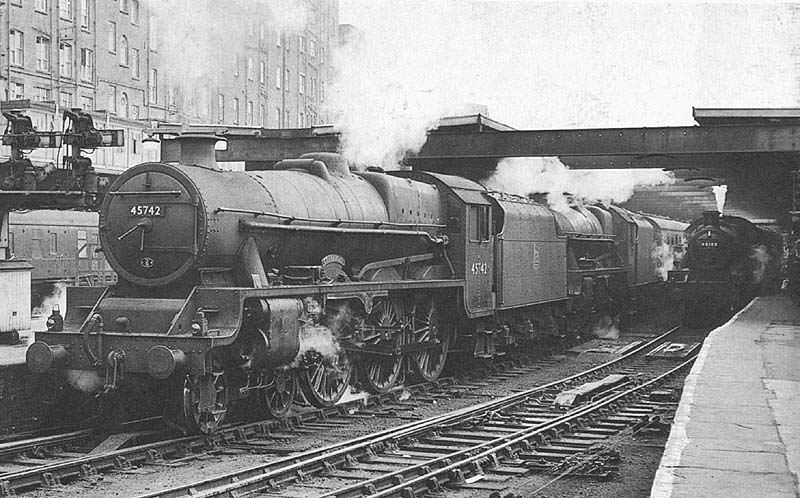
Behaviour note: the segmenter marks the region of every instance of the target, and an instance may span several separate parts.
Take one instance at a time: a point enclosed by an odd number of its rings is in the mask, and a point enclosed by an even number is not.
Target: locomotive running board
[[[235,288],[197,287],[197,293],[208,292],[212,293],[227,292],[234,292],[247,298],[254,297],[291,297],[301,295],[327,295],[380,292],[406,290],[419,290],[453,288],[465,287],[465,279],[442,279],[440,280],[415,280],[393,281],[361,282],[349,282],[329,284],[305,285],[288,285],[260,288]]]

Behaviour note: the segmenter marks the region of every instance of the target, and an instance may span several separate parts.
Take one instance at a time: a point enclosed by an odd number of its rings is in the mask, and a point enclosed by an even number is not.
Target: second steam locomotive
[[[679,291],[684,311],[684,320],[687,324],[696,325],[705,324],[729,315],[730,310],[739,308],[756,295],[776,291],[780,286],[784,243],[780,234],[761,227],[744,218],[722,214],[717,211],[707,211],[699,218],[692,222],[686,230],[687,250],[679,269],[669,272],[669,282]]]
[[[353,171],[340,155],[319,153],[280,162],[270,171],[230,172],[218,169],[212,148],[218,137],[187,134],[181,137],[181,164],[143,163],[124,172],[111,187],[100,210],[100,239],[105,256],[120,278],[117,286],[70,290],[63,329],[39,333],[26,358],[31,371],[57,373],[73,387],[91,394],[129,389],[134,383],[159,390],[194,431],[214,432],[236,399],[256,399],[265,415],[284,416],[291,407],[299,386],[308,402],[321,407],[336,403],[352,383],[372,392],[388,392],[409,374],[428,381],[439,377],[448,358],[492,358],[519,348],[583,333],[599,315],[620,315],[638,287],[659,281],[655,249],[667,241],[678,242],[685,227],[673,221],[638,215],[614,206],[577,207],[558,213],[527,198],[491,192],[479,184],[460,177],[417,171]]]

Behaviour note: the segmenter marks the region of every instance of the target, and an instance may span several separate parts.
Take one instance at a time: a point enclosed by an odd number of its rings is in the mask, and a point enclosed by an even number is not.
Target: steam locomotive
[[[476,182],[455,176],[418,171],[354,171],[339,154],[317,153],[279,162],[271,171],[223,172],[215,164],[213,147],[218,137],[186,133],[180,137],[181,159],[179,164],[145,163],[126,170],[113,184],[100,209],[100,239],[105,256],[120,278],[113,287],[69,289],[66,316],[52,321],[51,331],[40,333],[26,355],[31,372],[57,374],[73,387],[90,394],[120,392],[144,385],[147,392],[166,393],[165,409],[180,416],[192,430],[210,433],[217,429],[235,400],[255,400],[265,416],[282,417],[291,409],[299,388],[311,405],[335,405],[352,383],[371,392],[386,392],[410,376],[431,381],[440,375],[448,358],[479,361],[583,333],[597,317],[619,315],[639,288],[660,281],[654,251],[666,241],[679,242],[685,225],[608,206],[576,207],[557,213],[527,198],[489,191]]]
[[[708,211],[691,223],[686,230],[687,251],[678,270],[670,271],[668,277],[670,283],[679,292],[684,314],[684,323],[692,325],[705,325],[729,315],[731,310],[739,308],[756,295],[776,291],[780,286],[783,255],[783,239],[780,234],[760,227],[741,217],[722,215],[717,211]]]

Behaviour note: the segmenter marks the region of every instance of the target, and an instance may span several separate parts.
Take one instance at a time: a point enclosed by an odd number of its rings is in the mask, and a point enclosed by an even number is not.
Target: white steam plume
[[[521,195],[546,193],[548,203],[553,209],[562,210],[568,207],[564,193],[570,193],[575,200],[590,202],[598,201],[620,203],[626,201],[633,195],[635,187],[674,184],[675,180],[673,173],[657,169],[585,170],[571,170],[555,157],[543,158],[507,158],[500,162],[495,173],[483,182],[489,189]]]
[[[388,169],[397,169],[405,153],[418,151],[425,142],[427,132],[436,126],[439,119],[447,115],[464,114],[469,98],[463,76],[464,69],[456,66],[470,46],[451,39],[442,39],[441,34],[420,28],[418,24],[399,17],[391,34],[383,32],[363,32],[348,39],[334,54],[334,65],[337,71],[331,85],[327,104],[341,134],[341,152],[353,163],[360,165],[376,165]],[[426,23],[440,21],[440,26],[448,25],[452,19],[448,19],[448,9],[432,3],[430,10],[426,12]]]
[[[753,247],[750,258],[753,262],[753,278],[756,283],[760,283],[763,281],[770,259],[770,257],[766,248],[763,244]]]
[[[341,348],[334,334],[328,327],[322,326],[305,326],[301,328],[299,340],[300,344],[300,348],[292,365],[299,366],[300,362],[307,352],[311,351],[315,351],[324,357],[332,359],[332,364],[336,364],[336,359],[341,352]]]
[[[722,216],[726,198],[726,194],[728,189],[727,185],[719,185],[717,186],[713,186],[711,187],[714,194],[717,208],[717,210]]]
[[[592,335],[601,339],[618,339],[619,335],[618,320],[613,318],[608,315],[603,315],[594,322],[592,329]]]
[[[675,257],[674,251],[671,245],[666,242],[662,242],[661,244],[654,247],[652,252],[652,256],[656,263],[656,273],[663,281],[667,280],[669,271],[674,269]]]

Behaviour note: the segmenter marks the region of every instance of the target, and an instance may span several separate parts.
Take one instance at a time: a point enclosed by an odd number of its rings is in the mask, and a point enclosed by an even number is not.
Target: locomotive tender
[[[353,171],[339,154],[317,153],[278,163],[272,171],[224,172],[215,165],[213,146],[218,137],[184,133],[180,164],[144,163],[125,171],[112,186],[100,209],[100,237],[105,256],[120,278],[118,284],[109,288],[69,289],[64,329],[39,333],[26,358],[32,372],[58,372],[74,387],[90,393],[127,389],[132,383],[146,383],[171,394],[171,402],[195,431],[214,432],[236,398],[255,398],[265,415],[282,416],[290,409],[299,385],[308,401],[319,407],[335,404],[353,382],[372,392],[385,392],[404,380],[406,373],[428,380],[438,378],[449,356],[490,359],[518,347],[579,333],[599,314],[617,315],[635,288],[658,281],[653,251],[665,237],[681,237],[673,221],[637,215],[615,206],[576,207],[562,214],[526,198],[488,191],[478,183],[459,177],[418,171]]]
[[[779,233],[760,227],[742,217],[723,215],[717,211],[707,211],[686,228],[687,251],[679,269],[669,272],[668,280],[679,292],[684,314],[684,320],[687,324],[700,325],[716,320],[724,316],[732,309],[740,307],[756,295],[776,291],[780,286],[783,255],[783,239]]]

